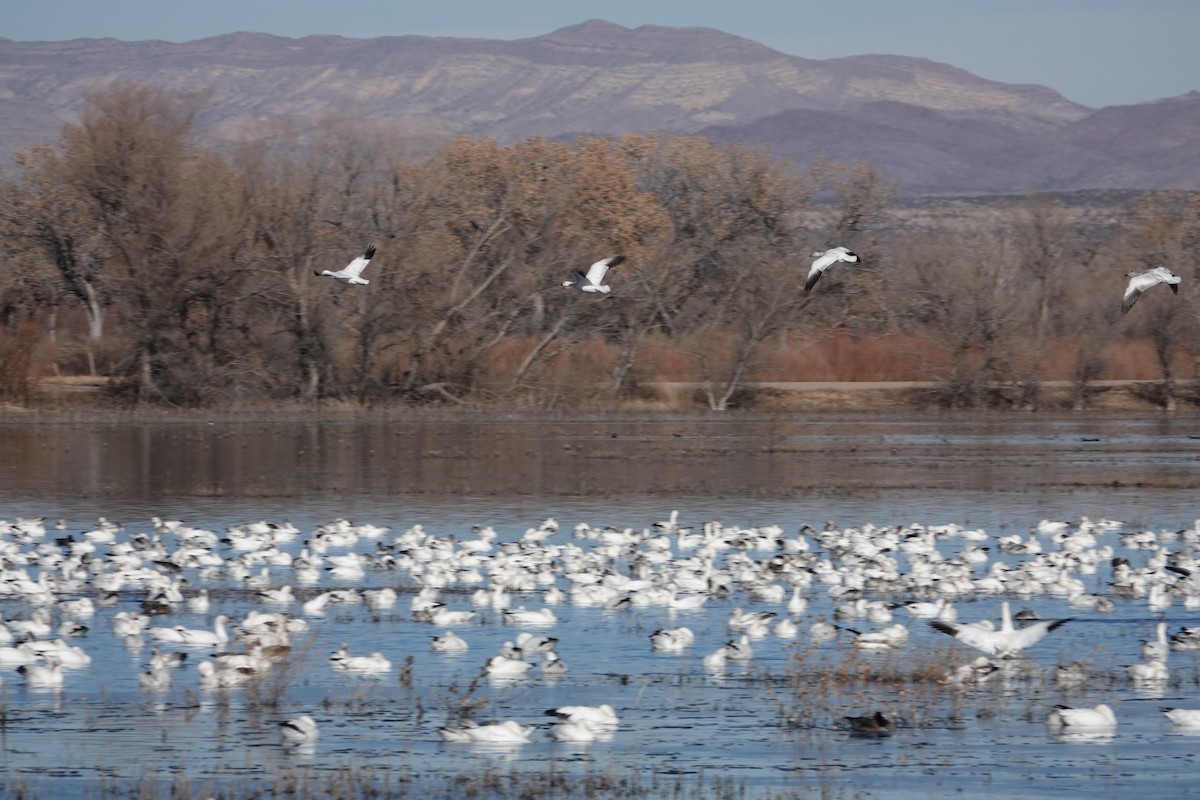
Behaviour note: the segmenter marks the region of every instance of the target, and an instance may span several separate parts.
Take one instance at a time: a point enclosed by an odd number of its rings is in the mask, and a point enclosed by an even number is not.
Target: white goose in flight
[[[375,245],[369,245],[362,254],[354,259],[343,269],[336,271],[326,270],[318,271],[314,270],[314,275],[331,277],[341,283],[356,285],[368,285],[369,281],[360,276],[375,255],[376,249]]]
[[[809,293],[825,271],[837,262],[858,262],[859,256],[843,246],[840,246],[823,251],[812,252],[812,257],[816,259],[812,264],[805,285],[804,292]]]
[[[1008,601],[1002,602],[1002,614],[1001,625],[998,630],[991,628],[990,621],[986,627],[976,623],[945,622],[940,620],[931,620],[929,624],[935,629],[954,637],[961,642],[981,651],[990,656],[1015,656],[1022,650],[1038,642],[1051,631],[1068,622],[1070,618],[1054,620],[1042,620],[1019,629],[1014,627]]]
[[[568,288],[572,288],[582,292],[607,294],[611,291],[611,287],[603,283],[606,274],[609,269],[622,263],[625,259],[621,254],[595,262],[589,268],[586,274],[579,271],[575,272],[576,278],[572,281],[563,281],[562,286]]]
[[[1143,293],[1158,284],[1163,283],[1169,286],[1174,294],[1178,294],[1178,286],[1182,279],[1165,267],[1155,267],[1142,272],[1129,272],[1125,275],[1130,279],[1123,296],[1122,307],[1122,314],[1127,313]]]

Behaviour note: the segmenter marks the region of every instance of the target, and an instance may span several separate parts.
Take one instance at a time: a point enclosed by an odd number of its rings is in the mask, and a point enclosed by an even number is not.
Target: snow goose
[[[1168,285],[1174,294],[1178,294],[1178,286],[1182,279],[1165,267],[1155,267],[1142,272],[1133,271],[1126,273],[1126,277],[1130,279],[1124,293],[1122,303],[1122,314],[1126,314],[1144,292],[1161,283]]]
[[[793,616],[798,616],[803,613],[807,608],[808,603],[806,599],[801,596],[801,586],[794,586],[786,607],[789,614]]]
[[[619,724],[619,719],[611,705],[607,704],[602,704],[598,706],[564,706],[546,710],[545,714],[566,722],[575,722],[586,721],[594,725],[609,726],[615,726]]]
[[[908,629],[903,625],[898,623],[893,625],[870,631],[859,631],[855,629],[846,627],[840,628],[854,635],[854,645],[856,649],[871,651],[884,651],[894,649],[908,639]]]
[[[155,669],[153,668],[138,675],[138,684],[140,688],[150,691],[164,691],[170,688],[172,678],[170,672],[165,669]]]
[[[716,670],[723,669],[727,663],[727,647],[723,646],[703,657],[702,663],[705,668]]]
[[[933,620],[928,623],[935,629],[953,637],[959,641],[992,656],[1014,656],[1024,649],[1037,643],[1051,631],[1071,620],[1071,618],[1039,621],[1019,629],[1014,627],[1008,602],[1004,601],[1001,606],[1002,612],[1001,626],[998,630],[985,628],[976,623],[955,623]]]
[[[68,669],[85,667],[91,663],[91,657],[80,647],[67,645],[61,638],[47,642],[32,643],[35,651],[42,657],[47,659],[52,657],[59,662],[61,666]]]
[[[362,285],[368,285],[369,281],[360,276],[375,255],[376,247],[372,244],[366,248],[362,254],[354,259],[342,269],[337,271],[326,270],[314,271],[317,276],[328,276],[343,284]]]
[[[1069,664],[1056,666],[1055,677],[1056,683],[1060,686],[1068,687],[1080,685],[1088,680],[1091,676],[1091,670],[1085,662],[1076,661]]]
[[[586,720],[582,720],[575,722],[561,722],[551,726],[550,732],[555,741],[575,743],[588,743],[600,738],[598,729],[596,725]]]
[[[22,675],[27,685],[31,687],[61,687],[64,681],[60,663],[54,656],[46,656],[46,664],[28,663],[17,667],[18,673]]]
[[[282,605],[290,605],[296,600],[291,585],[285,585],[278,588],[272,589],[264,589],[257,592],[257,596],[261,601],[269,604]]]
[[[1189,709],[1162,707],[1161,710],[1171,722],[1174,725],[1181,728],[1195,728],[1200,729],[1200,710],[1196,709]]]
[[[1105,704],[1100,704],[1092,708],[1074,708],[1058,704],[1049,714],[1046,721],[1047,725],[1058,728],[1070,727],[1075,728],[1113,728],[1117,723],[1115,715],[1111,708]]]
[[[501,655],[490,658],[485,667],[486,672],[491,676],[502,677],[515,677],[523,675],[532,668],[532,664],[517,658],[512,658]]]
[[[113,616],[112,625],[114,634],[119,637],[138,636],[150,625],[151,618],[137,612],[121,611]]]
[[[553,652],[558,642],[558,638],[547,636],[531,634],[525,631],[518,633],[516,639],[515,646],[521,653],[525,654],[539,652]]]
[[[946,672],[938,682],[943,685],[949,685],[966,686],[979,684],[985,681],[1001,668],[985,656],[981,656],[971,663],[954,668]]]
[[[566,288],[570,288],[587,293],[598,293],[607,294],[611,291],[611,287],[603,283],[606,274],[609,269],[620,264],[625,260],[624,256],[619,255],[597,261],[590,266],[586,274],[582,272],[576,271],[574,281],[563,281],[562,286]]]
[[[743,611],[741,607],[736,607],[731,610],[727,624],[729,628],[736,630],[759,626],[769,625],[777,614],[773,611]]]
[[[201,646],[213,646],[225,644],[229,639],[224,624],[228,622],[228,616],[221,614],[214,619],[214,630],[178,628],[179,642],[183,644]]]
[[[297,743],[312,742],[319,738],[319,730],[317,724],[313,718],[306,714],[302,714],[295,718],[279,723],[280,732],[286,742]]]
[[[9,647],[0,647],[0,665],[22,665],[35,663],[39,657],[37,653],[30,644],[28,642]]]
[[[784,618],[775,625],[775,633],[777,637],[785,639],[791,639],[796,637],[799,632],[799,628],[797,624],[789,618]]]
[[[860,257],[843,246],[839,246],[823,251],[818,251],[811,254],[814,259],[807,277],[804,292],[808,294],[824,272],[837,262],[857,262]]]
[[[432,637],[431,642],[431,646],[434,651],[441,652],[465,652],[468,648],[468,643],[452,631],[446,631],[443,635]]]
[[[481,725],[469,721],[458,726],[444,726],[438,730],[444,741],[458,743],[518,744],[528,742],[534,726],[523,726],[511,719],[504,722]]]
[[[747,634],[743,634],[736,640],[729,641],[724,648],[727,660],[736,661],[743,661],[750,660],[753,656],[753,650],[750,644],[750,636]]]
[[[259,677],[260,673],[253,669],[246,667],[239,667],[228,669],[219,669],[214,662],[206,660],[197,664],[197,671],[199,675],[200,683],[203,688],[224,688],[242,686]]]
[[[1162,660],[1152,660],[1148,662],[1133,664],[1125,667],[1126,672],[1135,683],[1156,683],[1165,682],[1169,677],[1169,669]]]
[[[1200,650],[1200,627],[1183,627],[1178,633],[1170,635],[1170,648],[1177,651],[1191,651]]]
[[[565,674],[568,669],[566,665],[554,651],[547,651],[543,653],[543,662],[538,670],[544,675],[555,676]]]
[[[536,611],[527,610],[522,606],[517,608],[503,611],[503,621],[508,624],[520,625],[543,626],[554,625],[557,621],[557,617],[551,609],[546,608]]]
[[[392,663],[378,651],[366,656],[349,656],[336,662],[335,666],[348,671],[364,673],[375,673],[391,671]]]
[[[673,629],[659,629],[649,636],[653,650],[661,652],[680,652],[693,644],[695,638],[693,633],[687,626]]]
[[[1167,624],[1164,618],[1156,624],[1156,639],[1153,641],[1142,641],[1141,648],[1142,657],[1148,660],[1166,660],[1169,654],[1169,647],[1167,635]]]
[[[813,642],[827,641],[836,637],[837,632],[836,626],[828,622],[822,620],[818,620],[811,625],[809,629],[809,635]]]

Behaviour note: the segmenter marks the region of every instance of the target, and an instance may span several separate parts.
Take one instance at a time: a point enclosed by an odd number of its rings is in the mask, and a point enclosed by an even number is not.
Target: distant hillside
[[[155,41],[0,42],[0,154],[51,138],[77,112],[87,91],[122,83],[146,84],[180,91],[206,89],[210,98],[202,132],[213,142],[266,133],[284,117],[305,129],[333,116],[364,123],[401,125],[419,134],[488,136],[506,141],[537,133],[548,137],[666,131],[769,144],[781,155],[805,164],[816,158],[873,161],[911,193],[1009,192],[1037,189],[1200,187],[1200,93],[1131,106],[1092,110],[1069,101],[1047,87],[993,82],[951,66],[913,57],[869,55],[819,61],[786,55],[755,42],[711,29],[644,26],[633,30],[595,20],[533,38],[511,41],[404,36],[356,39],[328,36],[289,39],[262,34],[237,33],[179,44]]]

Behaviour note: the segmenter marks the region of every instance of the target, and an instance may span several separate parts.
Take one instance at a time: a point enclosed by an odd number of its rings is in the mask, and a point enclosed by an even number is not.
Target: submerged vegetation
[[[777,381],[927,381],[937,386],[921,402],[946,406],[1088,406],[1103,379],[1154,380],[1145,400],[1167,407],[1192,400],[1197,341],[1200,199],[1188,194],[1134,195],[1094,209],[1037,195],[1006,203],[909,204],[871,163],[816,164],[802,171],[759,150],[683,136],[639,136],[559,142],[533,137],[510,144],[459,138],[429,156],[410,156],[403,134],[339,126],[303,141],[285,134],[218,153],[195,142],[194,123],[203,103],[135,86],[101,92],[56,143],[27,150],[0,186],[0,399],[21,405],[53,402],[39,392],[41,378],[89,377],[113,402],[172,408],[327,404],[555,409],[589,404],[653,408],[671,402],[664,385],[686,385],[674,402],[720,410],[756,402],[747,384]],[[1151,292],[1123,319],[1119,312],[1125,271],[1162,264],[1183,277],[1181,293]],[[617,253],[627,260],[609,273],[612,296],[579,295],[560,286],[571,271]],[[862,261],[832,268],[808,296],[803,291],[810,252],[834,245],[851,247]],[[312,272],[342,266],[372,241],[379,246],[366,286],[340,286]]]

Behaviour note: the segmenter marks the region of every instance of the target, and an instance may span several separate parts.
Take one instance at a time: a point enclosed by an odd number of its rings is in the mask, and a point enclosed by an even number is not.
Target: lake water
[[[114,615],[140,609],[145,592],[128,588],[84,622],[91,630],[72,640],[92,656],[90,666],[69,670],[61,690],[30,689],[12,667],[0,666],[4,700],[0,728],[0,786],[11,796],[169,796],[172,782],[231,794],[297,781],[314,795],[358,796],[345,775],[391,792],[459,796],[467,779],[502,776],[492,796],[513,796],[536,780],[592,781],[596,787],[624,778],[628,796],[709,795],[734,785],[752,795],[1046,797],[1196,795],[1196,739],[1168,724],[1159,706],[1200,707],[1200,673],[1194,653],[1172,652],[1167,683],[1136,687],[1123,675],[1162,614],[1172,632],[1200,620],[1180,599],[1157,611],[1144,598],[1116,598],[1109,614],[1069,607],[1065,598],[1040,595],[1007,598],[1045,618],[1074,617],[1001,674],[976,688],[958,689],[902,676],[968,663],[979,654],[897,611],[911,637],[892,654],[858,653],[848,632],[819,646],[808,640],[807,626],[842,603],[814,582],[797,639],[754,639],[753,658],[711,671],[700,660],[736,635],[726,625],[733,607],[787,613],[783,602],[756,600],[739,587],[695,611],[555,604],[556,624],[537,631],[557,637],[565,675],[472,683],[489,657],[524,628],[504,624],[498,609],[479,607],[479,622],[454,628],[470,647],[463,655],[433,652],[429,639],[444,629],[414,621],[410,606],[419,581],[404,568],[299,586],[291,566],[269,566],[270,586],[294,585],[301,601],[333,588],[396,588],[401,596],[392,610],[333,604],[324,616],[262,603],[243,580],[188,567],[185,596],[207,587],[214,600],[205,615],[177,608],[152,624],[209,627],[218,613],[239,621],[252,611],[284,611],[308,621],[308,631],[294,635],[288,669],[251,688],[203,689],[195,668],[213,649],[157,645],[190,653],[165,692],[138,687],[155,642],[127,643],[112,634]],[[1152,551],[1123,547],[1120,533],[1192,529],[1200,512],[1200,426],[1194,416],[952,416],[596,419],[369,418],[364,420],[0,422],[0,518],[41,517],[67,523],[41,541],[84,536],[102,515],[125,526],[117,542],[153,534],[152,515],[216,532],[259,520],[293,523],[302,534],[279,548],[294,556],[317,527],[340,518],[390,528],[385,536],[329,551],[374,553],[417,524],[432,536],[473,539],[475,525],[495,528],[497,550],[553,517],[560,528],[546,543],[593,550],[600,540],[573,533],[577,525],[643,531],[678,509],[680,525],[780,526],[794,539],[804,524],[813,528],[953,524],[988,531],[992,558],[1014,565],[1030,557],[996,552],[998,536],[1027,533],[1041,520],[1119,519],[1125,526],[1100,539],[1139,566]],[[536,725],[528,744],[504,747],[444,743],[438,733],[452,699],[487,701],[474,716]],[[612,704],[622,720],[611,738],[586,744],[555,742],[545,708]],[[1052,705],[1092,706],[1103,701],[1115,709],[1120,724],[1110,733],[1057,737],[1043,722]],[[382,652],[394,668],[373,677],[333,669],[327,658],[343,642],[354,655]],[[899,721],[893,736],[862,738],[850,733],[841,717],[880,709]],[[313,747],[284,747],[276,723],[300,713],[312,714],[322,733]],[[696,643],[679,655],[653,652],[648,634],[682,624],[694,630]],[[1000,596],[957,597],[960,620],[998,619]],[[1054,666],[1086,660],[1094,679],[1071,689],[1055,684]],[[453,584],[441,596],[451,609],[472,609],[472,584]],[[1102,594],[1113,576],[1107,560],[1079,578]],[[4,619],[31,617],[27,600],[0,599]],[[543,609],[547,586],[513,597],[512,604]],[[718,560],[769,559],[777,553],[729,549]],[[864,598],[904,602],[907,596],[866,591]],[[950,557],[965,543],[948,538],[938,548]],[[628,574],[628,551],[613,566]]]

